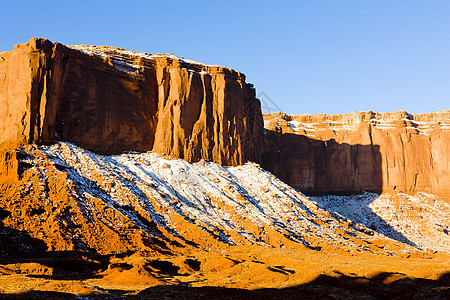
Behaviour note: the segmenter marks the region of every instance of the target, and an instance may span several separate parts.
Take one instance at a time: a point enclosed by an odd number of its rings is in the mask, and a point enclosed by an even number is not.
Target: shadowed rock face
[[[258,162],[262,145],[263,130],[260,103],[256,98],[253,86],[246,83],[243,74],[224,67],[203,65],[199,63],[180,59],[170,55],[151,55],[110,47],[80,46],[69,47],[43,39],[33,38],[28,43],[15,46],[13,51],[0,53],[0,143],[14,146],[29,143],[41,143],[48,144],[58,140],[68,141],[100,154],[116,154],[126,151],[156,151],[194,162],[203,159],[226,165],[239,165],[249,160]]]
[[[258,162],[262,151],[262,166],[304,193],[315,194],[346,194],[364,191],[380,192],[396,190],[411,193],[419,191],[441,194],[449,194],[450,178],[449,171],[450,112],[415,115],[399,112],[381,114],[370,112],[340,115],[301,115],[295,116],[271,114],[265,116],[266,132],[263,146],[263,123],[260,105],[252,85],[246,83],[243,74],[224,67],[206,65],[168,55],[154,55],[110,47],[84,46],[66,46],[43,39],[33,38],[28,43],[15,46],[13,51],[0,53],[0,162],[0,175],[4,178],[19,172],[13,149],[20,145],[33,143],[50,144],[56,141],[67,141],[100,154],[117,154],[127,151],[155,151],[194,162],[203,159],[226,165],[239,165],[248,160]]]
[[[402,111],[389,113],[360,112],[360,113],[337,115],[300,115],[268,114],[264,115],[266,130],[264,151],[262,157],[262,166],[299,190],[308,194],[341,194],[358,193],[362,191],[387,192],[395,190],[409,193],[426,192],[443,195],[449,195],[450,179],[449,169],[450,163],[450,111],[412,115]]]

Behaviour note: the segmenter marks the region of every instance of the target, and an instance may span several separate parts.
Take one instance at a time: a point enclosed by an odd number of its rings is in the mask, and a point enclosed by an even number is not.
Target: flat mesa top
[[[281,113],[264,114],[263,116],[266,129],[270,129],[274,126],[280,126],[284,125],[291,128],[294,133],[306,133],[316,131],[330,130],[337,131],[358,131],[359,127],[369,124],[380,130],[393,130],[400,129],[411,130],[416,133],[428,135],[432,129],[438,129],[444,131],[450,130],[450,110],[446,110],[430,113],[410,114],[405,111],[400,111],[384,113],[379,113],[370,111],[336,115],[326,114],[308,115],[306,114],[292,115]]]
[[[245,75],[239,72],[224,66],[216,65],[210,65],[187,59],[178,57],[172,53],[164,54],[153,54],[145,52],[141,52],[110,46],[84,45],[67,45],[66,47],[76,50],[89,55],[92,55],[103,58],[108,58],[112,60],[116,68],[131,73],[142,67],[142,61],[160,61],[162,60],[171,64],[180,64],[184,68],[204,75],[208,74],[212,75],[222,73],[226,71],[233,73],[245,80]]]
[[[199,65],[213,67],[222,67],[217,65],[210,65],[202,63],[192,60],[181,58],[176,56],[172,53],[164,54],[153,54],[145,52],[140,52],[132,50],[127,50],[122,48],[110,46],[85,45],[84,45],[67,45],[69,48],[84,52],[88,54],[92,54],[101,56],[122,55],[127,56],[140,57],[148,59],[152,59],[156,58],[163,57],[179,60],[189,64]]]

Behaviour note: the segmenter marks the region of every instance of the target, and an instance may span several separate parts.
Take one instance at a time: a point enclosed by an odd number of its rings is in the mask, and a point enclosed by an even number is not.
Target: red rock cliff
[[[384,192],[396,190],[409,193],[420,192],[427,192],[444,195],[450,195],[450,111],[422,114],[409,114],[403,111],[388,113],[363,112],[339,115],[300,115],[268,114],[264,115],[266,131],[264,151],[262,157],[262,165],[288,183],[306,194],[336,194],[357,193],[364,191]]]
[[[196,62],[180,59],[172,55],[152,55],[111,47],[81,46],[66,46],[43,39],[33,38],[28,43],[15,46],[13,51],[0,53],[0,143],[9,147],[26,143],[51,143],[56,140],[64,140],[101,154],[116,154],[125,151],[147,151],[152,150],[185,159],[191,162],[203,159],[227,165],[239,165],[248,160],[258,161],[262,145],[263,130],[260,103],[256,98],[253,86],[246,83],[243,74],[224,67],[204,65]]]

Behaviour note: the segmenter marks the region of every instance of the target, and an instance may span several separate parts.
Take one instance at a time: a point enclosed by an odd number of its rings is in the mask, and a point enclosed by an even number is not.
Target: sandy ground
[[[449,202],[433,195],[423,194],[412,196],[404,194],[382,195],[368,194],[345,197],[307,197],[254,164],[230,168],[204,162],[193,164],[150,153],[113,156],[99,156],[64,142],[50,147],[29,147],[20,153],[20,181],[0,183],[0,299],[113,299],[117,298],[156,299],[450,299]]]
[[[22,259],[2,261],[0,265],[0,286],[1,298],[23,299],[52,297],[64,299],[117,298],[123,297],[179,299],[184,298],[200,299],[205,298],[241,299],[259,297],[265,298],[378,299],[388,298],[409,299],[447,299],[450,294],[450,255],[441,253],[432,255],[417,253],[405,257],[365,254],[326,253],[312,250],[272,249],[265,247],[239,247],[235,246],[218,252],[193,251],[185,254],[170,255],[135,253],[128,256],[115,256],[92,258],[83,257],[29,258],[26,262]]]

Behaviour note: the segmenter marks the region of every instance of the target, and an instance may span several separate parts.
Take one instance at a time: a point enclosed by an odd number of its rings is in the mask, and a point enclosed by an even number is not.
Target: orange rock
[[[245,83],[245,75],[225,67],[208,66],[167,55],[148,55],[111,47],[74,46],[73,49],[58,43],[54,44],[45,39],[33,38],[28,43],[15,46],[13,51],[1,53],[0,68],[0,143],[51,143],[56,140],[64,140],[101,154],[116,154],[126,151],[156,151],[194,162],[203,159],[227,165],[239,165],[248,160],[258,161],[261,149],[263,130],[260,102],[256,99],[253,85]]]
[[[449,194],[450,180],[449,168],[450,164],[450,111],[412,115],[402,111],[390,113],[363,112],[339,115],[300,115],[268,114],[264,115],[267,132],[265,136],[265,144],[262,159],[262,166],[292,186],[307,194],[358,193],[362,191],[387,192],[395,190],[409,193],[426,192],[445,196]]]

